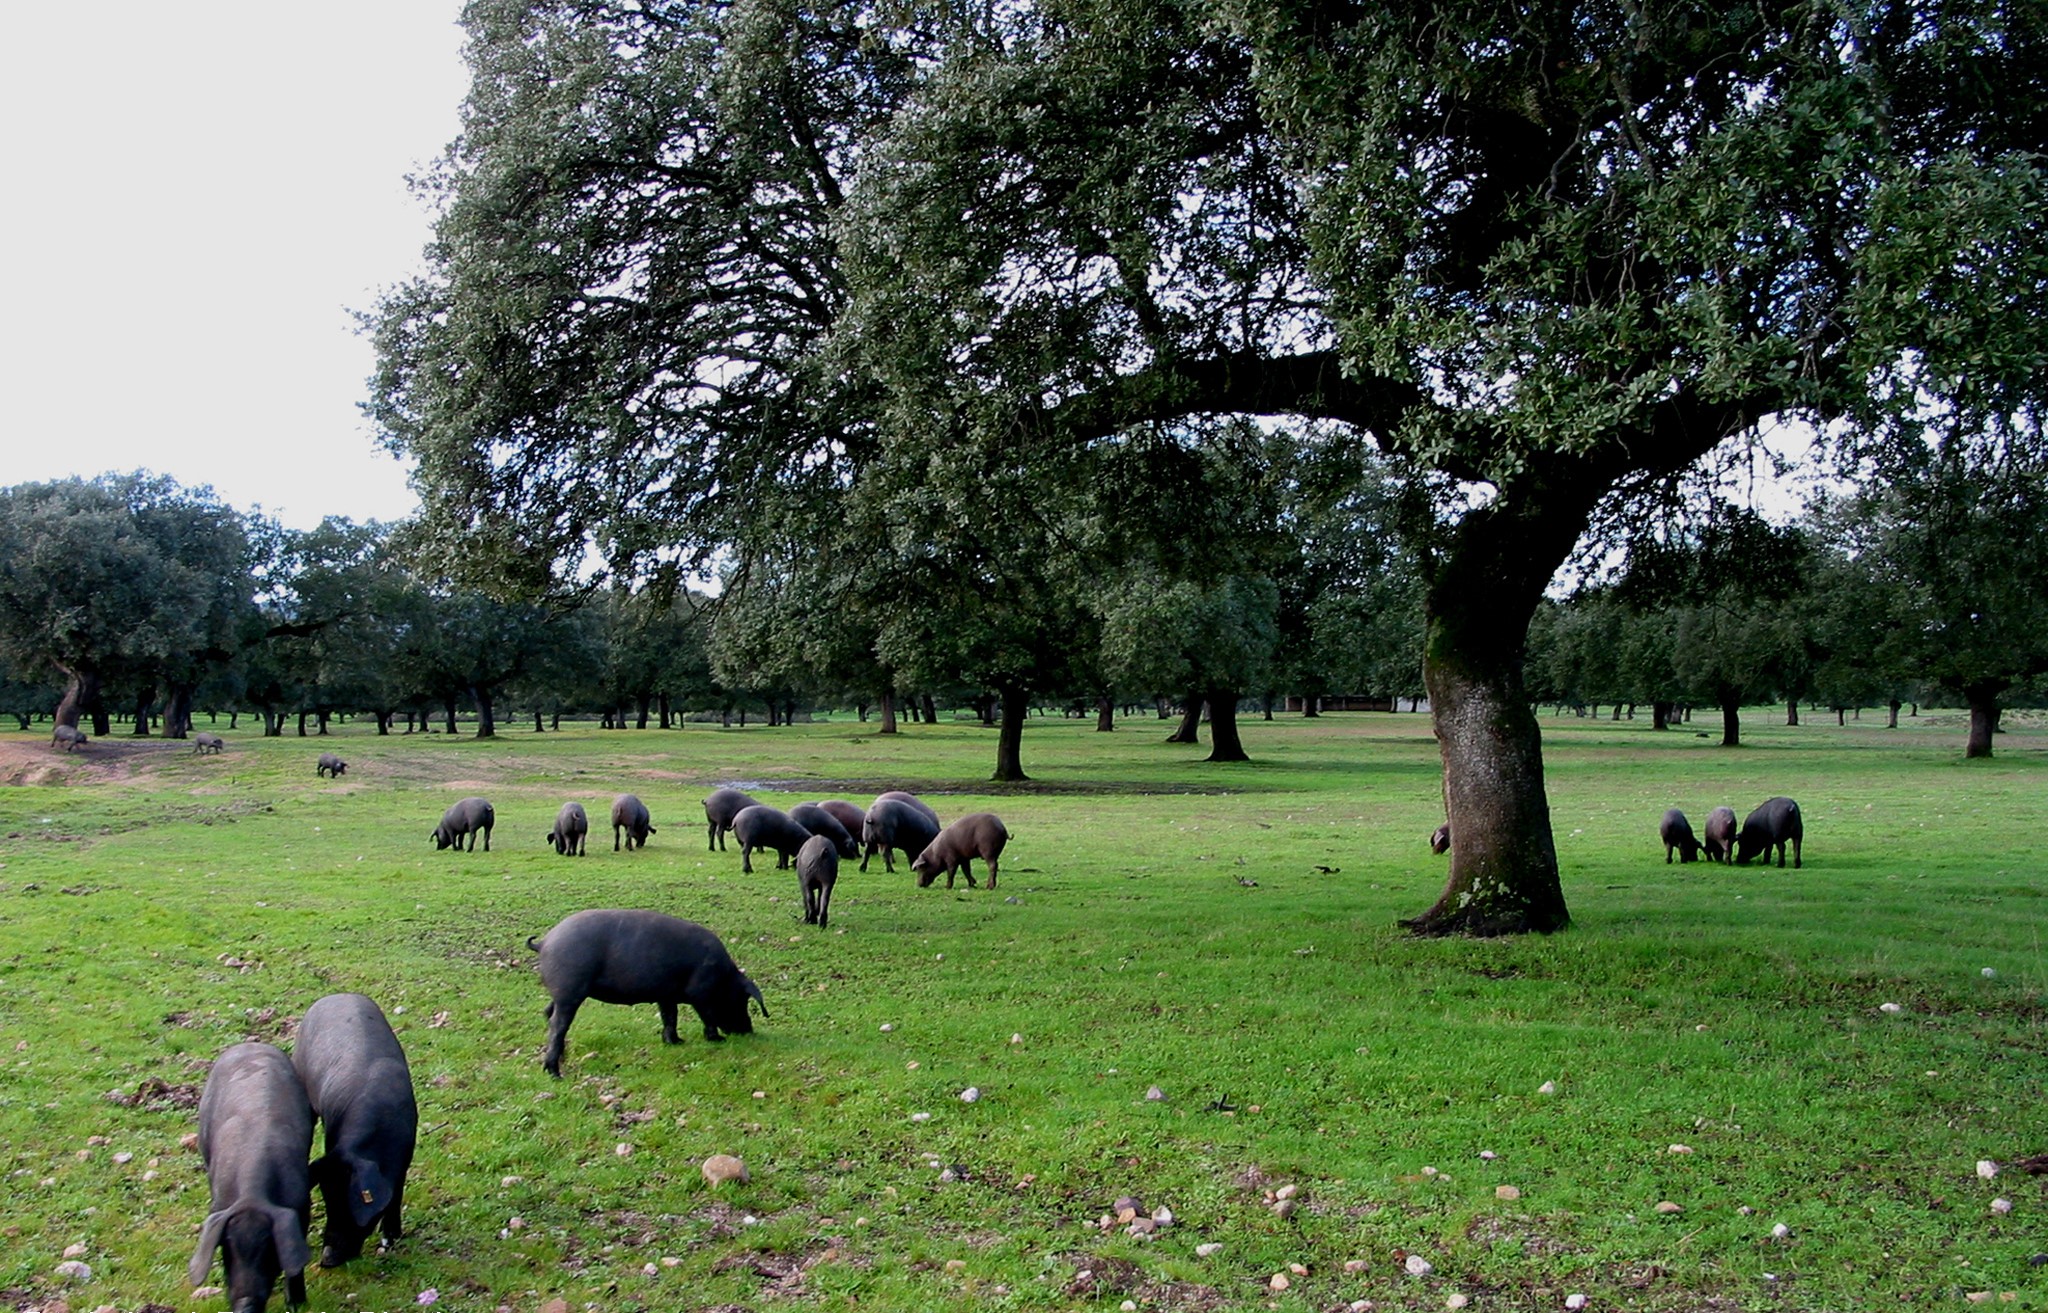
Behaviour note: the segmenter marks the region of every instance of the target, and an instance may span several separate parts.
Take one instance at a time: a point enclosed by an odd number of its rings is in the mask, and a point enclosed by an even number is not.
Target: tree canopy
[[[1738,4],[1730,0],[1251,6],[1228,0],[1069,0],[991,7],[581,0],[477,0],[468,11],[476,84],[440,186],[444,210],[432,271],[372,317],[383,363],[372,409],[392,442],[418,455],[432,532],[531,588],[596,542],[612,564],[746,550],[759,525],[850,525],[849,500],[873,506],[900,541],[933,498],[980,516],[973,488],[1066,484],[1089,466],[1077,456],[1136,429],[1223,416],[1291,415],[1350,428],[1374,442],[1404,480],[1425,612],[1424,661],[1456,844],[1444,897],[1411,923],[1422,932],[1548,930],[1567,924],[1521,658],[1542,591],[1602,506],[1676,477],[1719,444],[1788,418],[1838,426],[1847,444],[1895,441],[1932,406],[1959,431],[2010,428],[2032,437],[2048,336],[2041,153],[2048,24],[2038,7],[1974,0]],[[1029,656],[983,649],[974,659],[997,670]]]

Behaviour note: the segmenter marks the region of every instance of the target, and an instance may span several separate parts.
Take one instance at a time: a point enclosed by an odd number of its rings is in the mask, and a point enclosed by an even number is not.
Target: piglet
[[[304,1270],[309,1260],[306,1232],[310,1214],[309,1158],[314,1118],[304,1088],[287,1055],[270,1044],[250,1042],[231,1046],[213,1064],[198,1106],[199,1146],[210,1186],[210,1204],[187,1275],[194,1287],[205,1283],[216,1249],[221,1253],[231,1313],[261,1313],[280,1276],[285,1277],[287,1304],[295,1309],[306,1302]]]
[[[1728,863],[1732,860],[1737,829],[1735,815],[1731,807],[1718,806],[1710,812],[1705,825],[1704,851],[1710,862]]]
[[[360,1255],[373,1226],[392,1242],[403,1236],[401,1210],[406,1175],[416,1148],[418,1117],[410,1071],[402,1048],[378,1004],[360,993],[326,995],[308,1008],[300,1022],[292,1058],[313,1112],[324,1126],[325,1152],[309,1169],[324,1202],[325,1224],[320,1266],[335,1267]]]

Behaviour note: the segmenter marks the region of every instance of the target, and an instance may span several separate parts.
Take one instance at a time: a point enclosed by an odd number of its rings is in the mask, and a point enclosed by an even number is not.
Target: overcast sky
[[[358,410],[372,356],[349,314],[419,269],[430,215],[404,179],[439,155],[455,134],[465,84],[458,0],[363,0],[320,6],[242,0],[105,0],[83,5],[9,4],[0,33],[10,57],[0,84],[7,198],[0,219],[7,270],[0,331],[0,484],[148,468],[306,528],[328,514],[391,520],[416,505],[400,463],[375,443]]]

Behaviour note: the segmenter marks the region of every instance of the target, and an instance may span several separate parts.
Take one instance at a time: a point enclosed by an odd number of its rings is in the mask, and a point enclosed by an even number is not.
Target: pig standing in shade
[[[660,1014],[665,1043],[680,1043],[677,1027],[679,1005],[687,1003],[698,1013],[707,1041],[719,1041],[726,1034],[752,1033],[749,998],[768,1016],[759,987],[741,972],[716,934],[699,924],[649,910],[595,909],[571,914],[543,935],[526,941],[538,954],[539,974],[552,1000],[546,1010],[549,1026],[542,1066],[558,1079],[567,1031],[585,999],[624,1005],[654,1002]]]
[[[304,1271],[310,1258],[305,1234],[310,1215],[309,1158],[314,1120],[303,1085],[286,1055],[271,1045],[251,1042],[232,1046],[213,1063],[198,1106],[199,1146],[210,1187],[210,1205],[187,1273],[192,1286],[204,1284],[216,1250],[220,1251],[232,1313],[261,1313],[280,1276],[285,1277],[287,1304],[296,1309],[306,1302]]]
[[[314,1114],[324,1126],[325,1154],[309,1168],[324,1201],[325,1223],[320,1266],[335,1267],[360,1255],[366,1238],[378,1224],[387,1242],[403,1235],[401,1213],[405,1179],[416,1148],[418,1117],[410,1071],[401,1046],[378,1004],[360,993],[323,996],[308,1009],[300,1022],[292,1058]]]

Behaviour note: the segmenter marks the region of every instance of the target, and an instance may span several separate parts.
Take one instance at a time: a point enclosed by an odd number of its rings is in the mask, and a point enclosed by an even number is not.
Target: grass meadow
[[[321,994],[356,989],[380,1001],[409,1053],[424,1123],[401,1243],[308,1279],[311,1309],[611,1309],[1503,1309],[1817,1309],[2048,1303],[2048,1193],[2014,1163],[2048,1151],[2044,834],[2048,834],[2048,729],[2017,716],[1992,761],[1964,763],[1958,716],[1785,727],[1755,710],[1735,751],[1711,727],[1546,717],[1550,801],[1573,929],[1548,938],[1419,942],[1395,924],[1433,902],[1445,872],[1424,841],[1440,817],[1437,759],[1426,716],[1371,714],[1245,722],[1251,765],[1210,766],[1148,716],[1101,735],[1090,721],[1033,718],[1023,741],[1030,786],[989,786],[994,732],[962,721],[881,736],[850,720],[801,726],[382,738],[354,724],[321,741],[230,733],[223,756],[115,736],[68,760],[37,735],[0,735],[0,1139],[0,1308],[218,1309],[184,1279],[208,1192],[196,1150],[181,1146],[211,1057],[244,1038],[288,1044],[296,1017]],[[827,932],[803,926],[793,874],[707,850],[699,799],[729,781],[783,804],[912,788],[949,819],[995,809],[1013,833],[999,889],[918,889],[907,871],[843,869]],[[557,1082],[540,1071],[544,1000],[525,941],[575,909],[653,907],[710,925],[763,990],[772,1013],[753,1036],[707,1045],[685,1009],[682,1045],[663,1047],[653,1008],[584,1007]],[[1805,869],[1666,865],[1654,831],[1664,808],[1747,810],[1781,792],[1803,804]],[[426,836],[448,801],[474,792],[497,806],[492,851],[435,852]],[[659,831],[644,851],[614,853],[603,814],[618,791],[647,800]],[[559,858],[541,838],[570,797],[597,822],[587,858]],[[1173,1218],[1148,1238],[1100,1222],[1126,1194]],[[698,1166],[711,1153],[739,1154],[752,1181],[707,1187]],[[344,779],[315,779],[322,749],[348,757]],[[68,1250],[90,1278],[59,1277]]]

